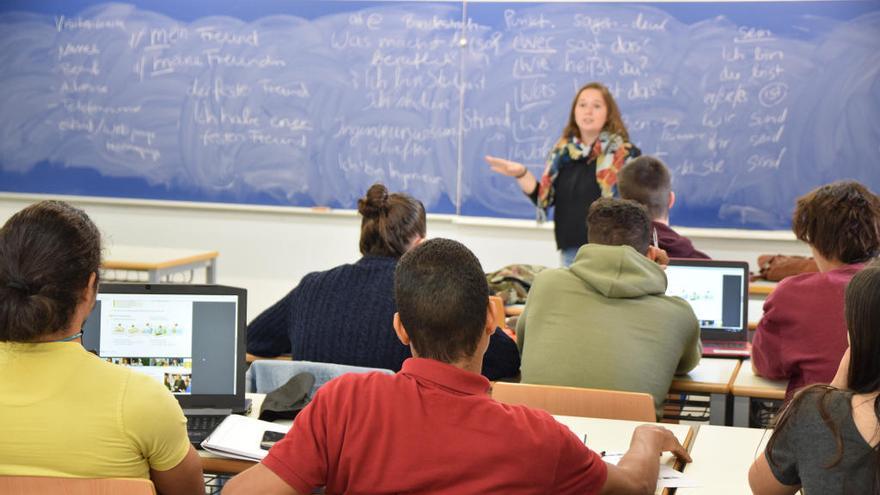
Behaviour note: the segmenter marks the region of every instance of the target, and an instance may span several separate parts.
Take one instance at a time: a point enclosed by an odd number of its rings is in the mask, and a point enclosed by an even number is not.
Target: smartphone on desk
[[[275,443],[283,438],[286,434],[282,432],[270,431],[265,431],[262,437],[260,444],[261,449],[266,450],[270,450]]]

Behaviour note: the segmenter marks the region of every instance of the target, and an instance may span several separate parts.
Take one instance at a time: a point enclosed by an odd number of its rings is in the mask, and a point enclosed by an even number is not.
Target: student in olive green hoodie
[[[688,372],[698,364],[701,353],[698,322],[688,303],[679,298],[665,295],[667,280],[661,264],[667,259],[663,251],[650,244],[651,221],[644,207],[633,201],[605,198],[597,200],[590,208],[587,221],[590,243],[580,248],[573,264],[567,268],[545,270],[537,275],[530,291],[525,309],[517,324],[517,335],[522,357],[522,382],[641,392],[652,394],[658,417],[674,374]]]

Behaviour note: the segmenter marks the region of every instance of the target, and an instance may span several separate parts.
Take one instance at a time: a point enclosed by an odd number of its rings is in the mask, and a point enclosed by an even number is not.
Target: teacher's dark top
[[[560,165],[559,174],[555,182],[555,197],[553,217],[554,223],[554,231],[557,249],[577,248],[589,242],[586,223],[587,213],[590,206],[595,200],[601,197],[601,189],[596,179],[596,160],[585,158],[568,162]],[[529,196],[533,203],[537,204],[538,194],[538,185]],[[633,145],[630,154],[630,158],[636,157],[642,153]]]

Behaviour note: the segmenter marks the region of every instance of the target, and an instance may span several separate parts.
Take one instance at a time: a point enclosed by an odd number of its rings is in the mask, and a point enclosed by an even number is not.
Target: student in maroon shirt
[[[681,236],[669,226],[669,211],[675,203],[675,195],[672,190],[670,173],[662,161],[652,156],[641,156],[624,165],[618,175],[618,186],[621,198],[633,200],[646,206],[651,217],[657,246],[665,251],[670,258],[694,258],[709,259],[708,255],[696,249],[688,238]]]
[[[478,373],[495,324],[486,280],[477,258],[459,242],[436,238],[420,245],[403,256],[396,269],[395,290],[398,309],[393,325],[401,342],[411,347],[413,355],[395,376],[375,373],[345,375],[326,384],[297,417],[290,432],[272,448],[263,462],[230,480],[223,493],[308,494],[318,487],[326,487],[326,493],[349,493],[468,494],[475,493],[542,494],[653,493],[658,475],[658,455],[667,450],[688,461],[688,454],[667,428],[645,424],[634,431],[629,450],[616,465],[606,464],[575,435],[545,412],[493,401],[488,394],[490,382]]]
[[[844,312],[844,291],[851,278],[870,260],[880,255],[880,198],[856,181],[842,181],[820,187],[797,199],[792,228],[797,238],[809,244],[819,269],[819,273],[804,273],[783,279],[765,301],[763,316],[757,327],[752,346],[752,364],[756,374],[772,379],[789,379],[786,399],[790,399],[794,391],[806,385],[831,382],[847,346]]]

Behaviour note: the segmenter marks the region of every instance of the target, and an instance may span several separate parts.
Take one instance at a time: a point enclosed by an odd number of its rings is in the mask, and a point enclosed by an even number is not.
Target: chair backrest
[[[0,476],[0,493],[7,495],[53,494],[70,495],[157,495],[152,480],[146,479],[122,478],[108,478],[102,479],[17,476]]]
[[[492,306],[492,310],[496,320],[496,327],[506,328],[506,318],[504,304],[502,298],[499,296],[494,296],[488,296]]]
[[[496,401],[512,404],[520,404],[544,410],[553,415],[559,415],[656,422],[656,415],[652,395],[645,393],[630,392],[570,387],[499,382],[492,385],[492,396]]]
[[[309,397],[312,397],[319,387],[332,379],[347,373],[365,373],[377,371],[393,375],[393,371],[385,369],[352,366],[327,363],[304,361],[276,360],[257,360],[252,363],[246,374],[246,392],[268,393],[283,385],[294,376],[303,372],[311,373],[315,378],[315,382]]]

